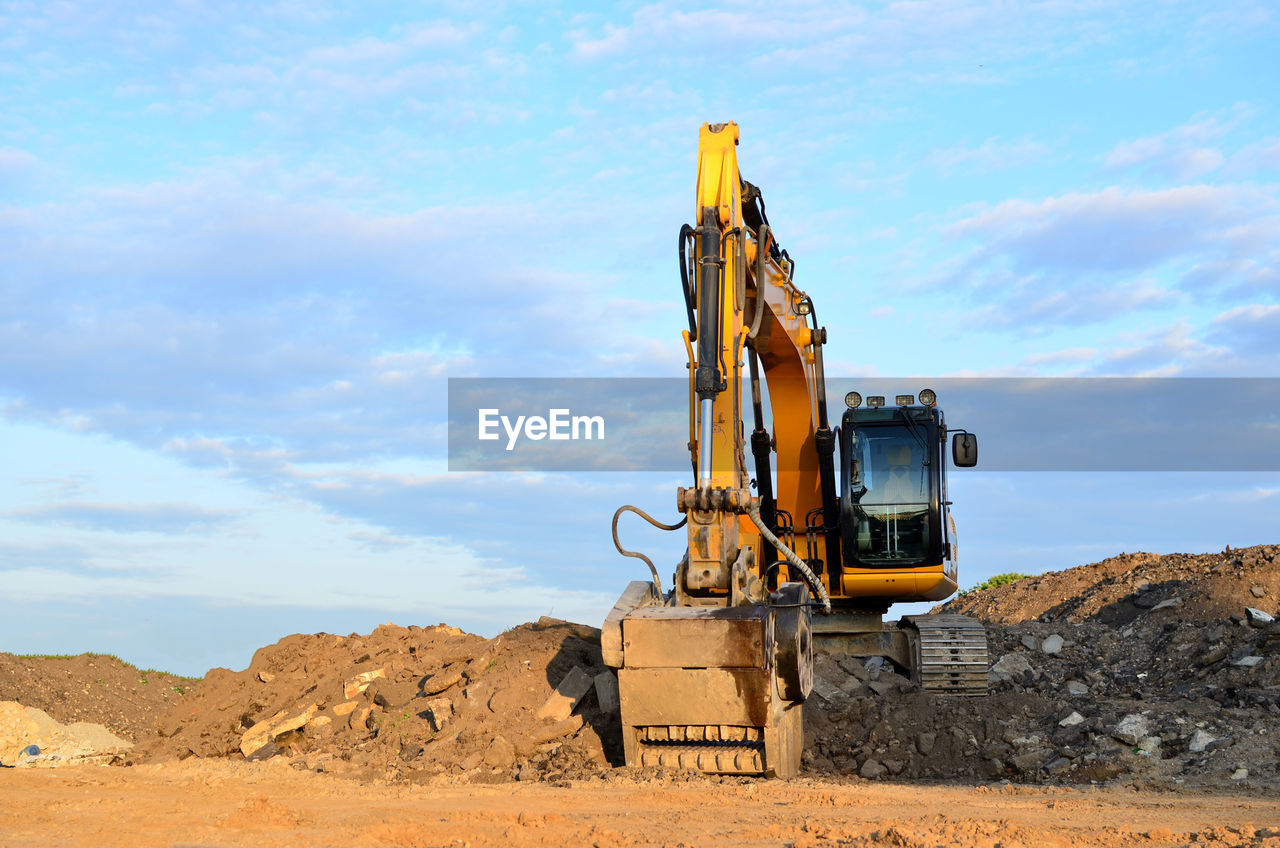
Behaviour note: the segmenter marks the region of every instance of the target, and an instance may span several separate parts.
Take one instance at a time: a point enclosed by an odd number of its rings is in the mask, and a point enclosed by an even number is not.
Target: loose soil
[[[134,742],[154,736],[156,719],[171,706],[182,701],[185,693],[194,688],[196,680],[166,673],[139,669],[113,656],[88,653],[75,656],[26,656],[0,653],[0,701],[17,701],[26,706],[41,709],[60,722],[90,722],[103,725],[118,735]]]
[[[1131,554],[965,596],[945,607],[987,620],[992,663],[990,696],[965,700],[923,692],[882,663],[818,653],[814,693],[805,703],[805,778],[783,783],[620,769],[619,727],[596,629],[545,618],[488,640],[450,627],[380,627],[369,635],[295,634],[259,650],[245,670],[213,669],[199,682],[138,670],[111,657],[34,658],[0,655],[0,697],[41,708],[60,721],[94,721],[138,743],[110,768],[0,769],[0,844],[96,844],[149,844],[497,844],[1087,845],[1280,845],[1276,790],[1280,788],[1280,624],[1266,621],[1280,595],[1280,547],[1264,546],[1215,554]],[[568,719],[540,716],[555,688],[581,680]]]
[[[806,778],[786,782],[636,774],[618,769],[587,780],[476,786],[439,776],[426,786],[403,782],[362,781],[293,769],[280,757],[262,763],[192,758],[182,762],[121,768],[94,767],[0,770],[0,841],[9,848],[42,848],[49,845],[90,848],[315,846],[427,848],[431,846],[655,847],[782,846],[801,848],[893,846],[900,848],[1170,848],[1174,846],[1280,848],[1280,802],[1276,798],[1134,792],[1123,788],[948,786]]]
[[[1185,621],[1216,621],[1242,616],[1247,607],[1263,608],[1275,614],[1280,591],[1280,546],[1268,545],[1199,555],[1185,554],[1126,553],[1095,563],[1024,579],[992,589],[961,595],[938,610],[972,616],[991,623],[1010,624],[1040,619],[1046,621],[1096,621],[1104,624],[1123,625],[1163,602],[1174,601],[1178,619]]]

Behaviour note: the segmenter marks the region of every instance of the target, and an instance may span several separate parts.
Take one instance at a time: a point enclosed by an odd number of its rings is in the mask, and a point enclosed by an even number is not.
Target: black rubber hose
[[[621,515],[625,512],[632,512],[638,515],[657,528],[667,531],[674,531],[684,526],[687,521],[687,516],[675,524],[667,525],[655,519],[642,510],[632,505],[623,505],[616,510],[612,522],[612,531],[613,541],[618,552],[625,557],[638,558],[645,562],[651,572],[657,595],[660,599],[663,594],[660,578],[655,566],[649,558],[642,553],[625,550],[621,545],[618,535],[618,522]]]
[[[748,515],[764,538],[772,544],[784,558],[790,566],[801,573],[815,598],[819,601],[820,607],[825,614],[831,614],[831,603],[830,598],[823,584],[805,562],[781,541],[777,537],[764,523],[760,516],[758,503],[753,500],[748,509]]]
[[[697,341],[697,326],[694,312],[695,308],[695,297],[690,285],[689,272],[686,250],[689,237],[693,234],[694,230],[689,224],[683,224],[680,231],[678,247],[681,278],[687,313],[691,343]]]

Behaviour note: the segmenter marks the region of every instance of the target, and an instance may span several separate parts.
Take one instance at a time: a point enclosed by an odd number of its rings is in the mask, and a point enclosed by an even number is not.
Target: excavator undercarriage
[[[814,637],[819,649],[829,653],[866,657],[880,656],[892,662],[896,670],[925,689],[942,694],[981,696],[987,694],[988,664],[986,634],[980,622],[967,616],[939,614],[905,616],[896,623],[883,624],[881,616],[870,614],[837,615],[815,618],[813,622]]]

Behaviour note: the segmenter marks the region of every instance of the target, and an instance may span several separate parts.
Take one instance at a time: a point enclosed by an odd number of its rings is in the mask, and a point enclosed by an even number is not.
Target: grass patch
[[[153,675],[161,675],[188,681],[200,681],[201,677],[190,677],[151,668],[140,669],[116,655],[92,652],[86,652],[82,654],[12,654],[16,659],[41,659],[60,660],[73,659],[84,656],[94,659],[104,659],[118,664],[127,669],[132,669],[138,673],[142,683],[147,683],[146,677]],[[98,682],[103,682],[100,678]]]
[[[969,589],[959,592],[959,596],[965,596],[973,593],[995,588],[1012,583],[1031,576],[1026,574],[1013,572],[996,575],[977,585]]]

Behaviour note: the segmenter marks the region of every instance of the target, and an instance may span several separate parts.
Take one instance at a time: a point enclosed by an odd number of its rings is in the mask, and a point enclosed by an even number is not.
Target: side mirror
[[[952,450],[954,466],[962,468],[976,467],[978,454],[977,438],[974,434],[966,432],[959,432],[954,434],[952,441]]]

